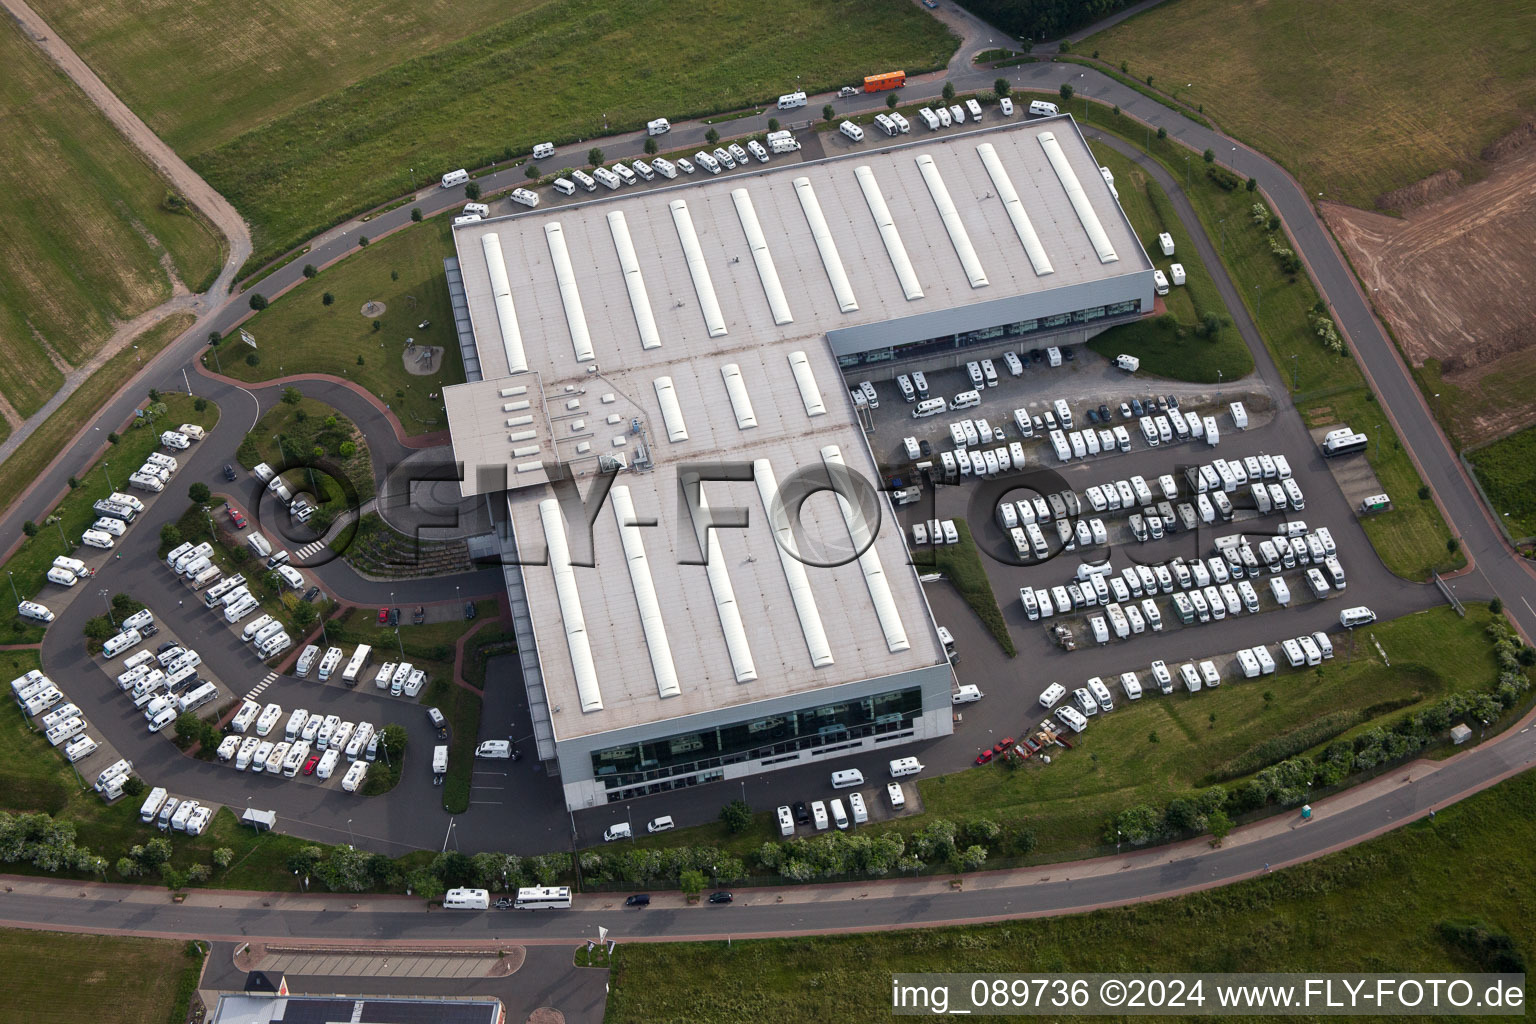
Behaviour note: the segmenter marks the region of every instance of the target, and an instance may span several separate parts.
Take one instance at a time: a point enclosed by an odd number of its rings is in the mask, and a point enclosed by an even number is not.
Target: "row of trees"
[[[1373,771],[1412,755],[1433,744],[1458,722],[1486,726],[1523,703],[1531,685],[1522,668],[1536,661],[1536,651],[1521,645],[1505,622],[1496,619],[1488,628],[1499,670],[1493,686],[1486,690],[1456,692],[1387,724],[1331,743],[1317,757],[1295,756],[1270,765],[1235,787],[1213,786],[1193,796],[1177,798],[1162,808],[1144,803],[1121,812],[1105,822],[1104,841],[1141,845],[1209,833],[1218,844],[1232,826],[1231,816],[1270,806],[1293,807],[1306,802],[1311,788],[1337,786],[1353,774]]]

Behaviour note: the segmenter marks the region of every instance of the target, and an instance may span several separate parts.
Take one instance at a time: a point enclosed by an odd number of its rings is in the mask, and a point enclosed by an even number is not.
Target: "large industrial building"
[[[1072,120],[1063,116],[956,134],[908,136],[827,159],[756,164],[740,173],[686,177],[455,228],[456,258],[447,262],[469,382],[444,390],[455,456],[464,466],[463,490],[506,508],[500,543],[540,758],[554,764],[572,809],[935,737],[951,731],[951,669],[889,505],[842,373],[877,380],[908,368],[932,369],[1022,346],[1074,343],[1153,309],[1153,268]]]

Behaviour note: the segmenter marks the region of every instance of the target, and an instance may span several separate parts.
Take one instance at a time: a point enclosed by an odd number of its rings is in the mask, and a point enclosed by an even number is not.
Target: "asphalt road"
[[[1524,636],[1536,635],[1536,580],[1524,562],[1512,556],[1463,474],[1404,365],[1374,317],[1312,207],[1312,200],[1279,166],[1089,68],[1044,62],[1002,71],[1016,86],[1051,92],[1068,80],[1086,97],[1120,106],[1125,114],[1168,132],[1197,151],[1209,148],[1240,174],[1257,178],[1273,209],[1281,215],[1390,417],[1477,566],[1458,584],[1470,595],[1499,595]],[[1351,843],[1432,803],[1450,802],[1531,761],[1531,732],[1526,731],[1468,752],[1420,782],[1300,829],[1166,866],[1154,862],[1163,853],[1149,851],[1147,862],[1106,877],[1039,880],[1009,891],[1008,899],[969,891],[939,896],[753,908],[752,930],[857,926],[1052,912],[1152,896],[1243,877],[1267,862],[1281,863]],[[99,444],[100,433],[125,421],[146,386],[176,389],[205,339],[191,336],[173,345],[100,414],[99,425],[61,457],[0,525],[6,536],[16,536],[22,520],[39,516]],[[92,930],[148,924],[217,935],[271,928],[274,934],[330,934],[345,915],[306,910],[276,916],[256,910],[210,916],[195,906],[114,918],[111,905],[80,904]],[[196,389],[220,401],[229,422],[192,452],[176,484],[211,478],[239,438],[239,390],[205,380]],[[486,928],[506,929],[497,915],[458,917],[409,913],[372,919],[376,934],[454,937],[484,934]],[[712,918],[680,918],[674,913],[604,914],[635,934],[720,934],[716,921],[735,931],[736,906]],[[358,227],[344,226],[317,239],[308,259],[320,266],[354,249]],[[526,929],[532,936],[568,937],[585,912],[532,919]],[[350,580],[338,568],[332,591],[360,602],[379,601],[382,585]],[[461,204],[461,192],[428,189],[414,203],[430,214]],[[961,91],[988,87],[998,72],[974,68],[948,76]],[[601,140],[610,158],[640,155],[643,137],[632,135]],[[52,900],[35,907],[7,896],[7,917],[18,913],[17,904],[38,920],[52,920],[61,908]],[[409,206],[369,222],[364,232],[375,237],[407,221]],[[170,501],[160,503],[133,533],[142,538],[173,517]],[[437,580],[412,585],[412,600],[424,600],[468,581]],[[299,280],[298,263],[268,278],[259,290],[271,295]],[[51,672],[54,653],[79,634],[65,620],[44,646]],[[701,144],[705,125],[675,125],[669,146]],[[226,332],[247,314],[245,301],[234,299],[215,324]],[[517,184],[509,171],[479,179],[487,192]],[[835,103],[841,115],[876,108],[863,96]],[[750,133],[765,128],[766,116],[730,122],[732,129]],[[939,90],[939,79],[906,89],[904,99]],[[358,418],[373,442],[377,419]],[[1261,350],[1259,363],[1268,380],[1276,373]],[[485,573],[485,592],[499,591],[499,580]],[[270,386],[251,409],[277,397]],[[560,153],[550,166],[580,159]],[[1241,308],[1233,295],[1223,292],[1235,313]],[[816,97],[808,109],[817,111],[826,97]],[[110,573],[103,573],[103,586],[114,586]]]

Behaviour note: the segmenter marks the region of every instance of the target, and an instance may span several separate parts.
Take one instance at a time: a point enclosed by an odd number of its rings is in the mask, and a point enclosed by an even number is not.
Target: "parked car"
[[[226,481],[233,481],[238,477],[232,464],[225,464],[223,468],[223,473]]]
[[[718,891],[711,894],[706,901],[710,904],[725,904],[733,902],[733,894],[725,891]]]

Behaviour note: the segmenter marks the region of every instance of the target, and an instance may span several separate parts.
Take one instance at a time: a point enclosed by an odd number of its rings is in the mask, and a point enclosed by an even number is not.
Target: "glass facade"
[[[960,350],[970,347],[994,343],[1004,338],[1025,336],[1042,331],[1059,330],[1108,318],[1140,314],[1140,302],[1134,299],[1112,304],[1057,314],[1049,317],[1024,320],[963,333],[878,348],[837,357],[843,369],[865,365],[912,359]]]
[[[700,730],[592,752],[593,775],[608,788],[610,800],[721,778],[721,766],[745,761],[766,759],[911,728],[922,712],[922,689],[913,687]]]

